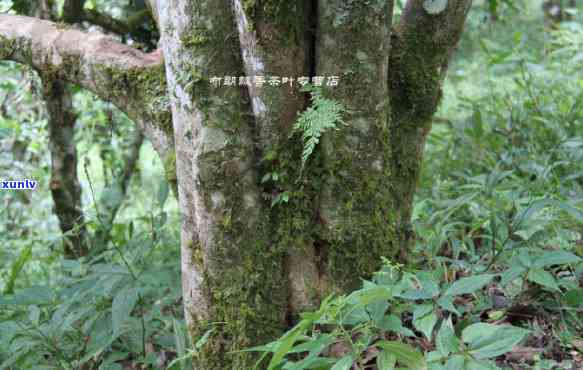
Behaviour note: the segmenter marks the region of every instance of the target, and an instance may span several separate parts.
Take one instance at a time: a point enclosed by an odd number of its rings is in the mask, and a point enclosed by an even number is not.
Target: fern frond
[[[339,124],[345,124],[341,117],[346,111],[345,107],[339,102],[326,98],[322,95],[321,90],[306,84],[302,90],[311,93],[311,97],[312,105],[300,114],[293,128],[293,133],[301,133],[304,146],[302,156],[302,169],[311,156],[320,140],[320,137],[327,131],[334,129],[338,129]]]

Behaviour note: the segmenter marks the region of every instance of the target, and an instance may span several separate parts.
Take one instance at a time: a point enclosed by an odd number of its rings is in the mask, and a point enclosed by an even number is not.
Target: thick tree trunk
[[[239,369],[252,367],[253,356],[228,352],[270,340],[283,331],[303,309],[314,307],[324,295],[356,287],[361,277],[371,275],[381,264],[381,257],[396,258],[410,246],[409,218],[424,142],[439,99],[441,82],[452,50],[459,37],[470,1],[451,1],[443,14],[427,14],[421,1],[409,1],[402,16],[410,22],[397,27],[392,37],[400,47],[392,58],[389,47],[392,4],[384,1],[373,4],[330,0],[312,1],[230,2],[176,0],[157,3],[174,124],[180,202],[183,215],[182,235],[183,285],[187,320],[193,340],[212,327],[214,333],[195,361],[195,369]],[[308,76],[339,77],[339,87],[324,87],[324,96],[340,102],[349,110],[345,118],[348,126],[324,136],[321,146],[301,171],[302,139],[291,131],[299,111],[307,106],[307,97],[286,86],[269,84],[269,76],[293,77]],[[212,87],[210,78],[227,76],[266,76],[265,85],[258,84]],[[270,207],[272,199],[285,192],[290,200]],[[400,105],[392,110],[392,100]]]

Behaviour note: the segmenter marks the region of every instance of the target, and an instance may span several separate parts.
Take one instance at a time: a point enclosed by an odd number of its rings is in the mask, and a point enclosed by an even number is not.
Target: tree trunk
[[[66,259],[76,259],[86,255],[89,249],[87,232],[82,207],[82,191],[77,174],[77,155],[76,142],[74,138],[76,121],[77,117],[73,108],[73,95],[64,82],[54,78],[50,73],[43,73],[41,77],[43,84],[43,96],[48,114],[49,149],[51,154],[51,175],[50,188],[54,206],[54,212],[59,220],[60,229],[63,235],[63,254]],[[63,11],[65,20],[72,23],[81,19],[75,14],[71,14],[70,5],[79,1],[66,1]],[[48,1],[44,0],[39,2],[40,19],[50,19],[52,15]]]
[[[76,115],[73,110],[72,101],[72,95],[68,90],[64,83],[49,76],[41,76],[43,83],[43,95],[48,113],[49,148],[51,153],[51,173],[50,188],[54,204],[54,210],[59,220],[60,228],[63,234],[64,257],[68,259],[75,259],[88,254],[88,239],[84,221],[81,198],[81,187],[78,180],[77,171],[77,157],[76,142],[74,138],[74,128],[76,120]]]
[[[392,2],[347,2],[338,0],[246,2],[238,0],[229,2],[177,0],[157,3],[174,124],[180,203],[183,215],[182,236],[182,259],[184,300],[187,320],[193,341],[212,327],[213,333],[195,362],[195,369],[240,369],[253,367],[253,355],[229,352],[271,340],[291,324],[301,310],[312,308],[330,292],[346,292],[379,268],[383,256],[394,260],[406,254],[411,236],[409,222],[414,191],[419,174],[424,142],[440,96],[440,85],[453,47],[457,44],[470,1],[451,1],[442,14],[429,14],[421,1],[409,1],[392,37],[398,48],[390,54]],[[302,140],[292,129],[301,108],[306,108],[308,97],[287,86],[271,86],[269,76],[295,77],[310,76],[339,77],[339,86],[322,88],[324,96],[345,105],[347,126],[323,135],[322,143],[302,171]],[[212,87],[212,77],[267,76],[265,85]],[[271,206],[273,198],[286,193],[290,200]]]

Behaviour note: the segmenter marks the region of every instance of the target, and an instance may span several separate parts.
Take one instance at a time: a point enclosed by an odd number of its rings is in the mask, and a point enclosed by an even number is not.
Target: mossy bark
[[[397,51],[395,59],[390,56],[392,2],[323,0],[293,2],[232,0],[228,2],[177,0],[158,6],[173,119],[180,204],[183,212],[182,239],[183,286],[187,321],[193,341],[211,328],[214,332],[195,360],[195,369],[234,369],[253,368],[255,358],[251,353],[228,353],[272,340],[292,324],[301,310],[314,307],[330,292],[346,292],[379,268],[381,257],[400,258],[400,248],[408,248],[410,240],[404,237],[418,174],[425,135],[439,97],[443,56],[449,53],[452,46],[437,45],[445,54],[413,54],[413,45]],[[348,109],[345,128],[326,134],[304,169],[301,164],[302,139],[291,131],[299,112],[310,104],[306,96],[287,86],[271,86],[267,81],[269,75],[339,77],[339,86],[323,86],[325,96],[340,102]],[[211,87],[210,77],[266,76],[265,85]],[[413,90],[418,87],[421,100],[432,104],[423,110],[409,108]],[[423,64],[422,57],[430,57],[429,66],[397,73],[390,68],[404,69],[404,63]],[[414,0],[412,8],[425,20],[421,2]],[[415,40],[403,31],[399,40]],[[465,1],[450,1],[453,10]],[[288,199],[270,205],[284,193]],[[405,89],[405,99],[392,89]],[[432,29],[432,18],[425,26]]]
[[[361,1],[321,0],[319,4],[319,23],[317,63],[316,74],[324,76],[338,76],[340,80],[339,86],[325,89],[326,95],[341,102],[348,110],[346,121],[348,126],[324,136],[323,146],[325,183],[319,210],[323,224],[322,246],[327,256],[324,273],[328,275],[334,290],[344,291],[358,286],[360,276],[368,276],[380,267],[381,256],[391,258],[396,256],[394,223],[395,213],[392,195],[395,190],[390,182],[391,168],[390,101],[387,81],[389,54],[389,31],[392,11],[387,1]]]
[[[55,213],[58,219],[63,236],[63,250],[65,259],[76,259],[86,255],[89,250],[87,231],[85,225],[82,203],[82,190],[77,177],[77,153],[75,137],[75,131],[76,115],[74,111],[72,102],[73,94],[63,81],[57,79],[50,73],[45,73],[41,75],[43,86],[43,95],[47,109],[48,115],[49,147],[51,154],[51,177],[50,188],[53,200]],[[68,7],[71,2],[67,2],[64,11],[65,17],[70,17],[69,21],[78,20]],[[50,9],[39,11],[41,18],[50,19]],[[48,8],[47,2],[41,2],[39,8]]]
[[[184,0],[158,5],[161,26],[167,77],[170,90],[175,135],[179,198],[183,213],[182,238],[183,287],[187,320],[193,339],[213,327],[213,334],[195,362],[196,369],[245,369],[251,367],[251,356],[246,353],[233,354],[229,352],[269,340],[281,333],[286,302],[283,273],[280,262],[284,252],[270,243],[269,212],[261,198],[255,154],[253,129],[245,90],[239,87],[213,88],[208,81],[213,76],[238,76],[244,74],[230,6],[224,2]]]
[[[74,130],[76,119],[72,104],[72,95],[63,82],[54,79],[50,76],[41,76],[43,80],[43,95],[48,113],[49,148],[51,153],[51,173],[50,188],[53,200],[55,214],[59,220],[60,228],[63,234],[63,241],[64,257],[68,259],[75,259],[87,255],[89,248],[81,199],[81,189],[77,174],[77,157],[76,142],[74,138]]]

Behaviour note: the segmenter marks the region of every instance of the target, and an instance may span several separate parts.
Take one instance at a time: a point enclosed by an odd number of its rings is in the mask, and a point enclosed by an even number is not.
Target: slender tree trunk
[[[64,256],[68,259],[75,259],[88,254],[88,240],[82,208],[81,189],[77,174],[77,159],[76,142],[74,136],[74,129],[76,118],[72,105],[72,95],[63,82],[48,76],[41,76],[43,83],[43,95],[48,113],[49,148],[51,153],[51,175],[50,188],[54,204],[54,210],[59,220],[60,227],[63,234]]]
[[[105,249],[111,237],[111,231],[114,221],[126,195],[130,181],[135,171],[139,157],[141,147],[144,140],[143,134],[138,130],[136,130],[128,148],[122,159],[123,163],[122,168],[113,168],[112,183],[107,186],[98,203],[98,225],[93,238],[93,243],[96,249],[95,254]],[[115,192],[114,196],[107,192]]]
[[[51,157],[51,178],[50,187],[54,205],[54,210],[59,222],[63,238],[64,258],[69,259],[75,259],[86,255],[89,249],[87,232],[82,207],[82,191],[77,174],[77,153],[75,137],[75,124],[77,116],[74,111],[72,101],[73,97],[71,92],[64,82],[54,78],[50,73],[45,73],[40,75],[43,81],[43,96],[47,108],[48,116],[49,146]],[[67,7],[72,5],[83,6],[79,0],[65,2],[64,14],[67,21],[73,23],[80,19],[78,12],[72,13],[73,8]],[[51,8],[47,0],[39,1],[40,19],[51,19]]]

